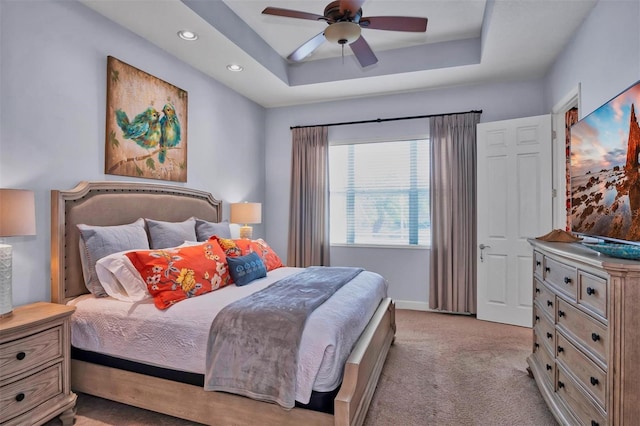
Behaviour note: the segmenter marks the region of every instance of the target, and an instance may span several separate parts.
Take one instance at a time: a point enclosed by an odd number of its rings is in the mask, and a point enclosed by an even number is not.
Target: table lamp
[[[247,224],[257,224],[261,223],[261,203],[254,203],[244,202],[242,203],[235,203],[231,204],[230,216],[230,220],[232,223],[243,224],[240,228],[240,238],[245,238],[252,239],[252,227]]]
[[[35,211],[34,192],[29,190],[9,189],[0,188],[0,237],[7,237],[35,235]],[[0,317],[6,317],[12,315],[12,246],[4,243],[0,243]]]

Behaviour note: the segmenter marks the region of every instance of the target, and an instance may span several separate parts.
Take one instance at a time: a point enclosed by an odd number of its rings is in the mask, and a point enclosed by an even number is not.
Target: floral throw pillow
[[[247,239],[227,239],[214,236],[211,240],[217,240],[227,256],[232,257],[243,256],[253,252],[257,253],[263,261],[268,271],[284,266],[280,258],[266,242],[262,239],[253,240]]]
[[[180,301],[206,293],[224,287],[230,283],[230,276],[228,270],[225,253],[217,242],[213,239],[201,244],[155,250],[133,251],[125,254],[146,283],[148,289],[154,300],[154,305],[160,309],[165,309]]]

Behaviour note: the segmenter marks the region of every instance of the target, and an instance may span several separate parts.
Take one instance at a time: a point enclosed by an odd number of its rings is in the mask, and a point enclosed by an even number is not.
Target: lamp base
[[[11,315],[13,309],[12,308],[12,245],[0,244],[0,316],[2,317]]]
[[[0,314],[0,318],[4,318],[11,317],[13,315],[13,311],[10,311],[2,314]]]
[[[245,225],[240,227],[240,238],[247,239],[251,239],[252,237],[252,227],[247,225]]]

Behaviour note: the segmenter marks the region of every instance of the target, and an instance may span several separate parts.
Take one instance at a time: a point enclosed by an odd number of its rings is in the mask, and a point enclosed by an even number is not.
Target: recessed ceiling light
[[[226,68],[231,71],[238,72],[242,71],[244,69],[241,65],[235,64],[228,64]]]
[[[187,41],[193,41],[198,39],[198,35],[195,33],[191,31],[187,30],[182,30],[177,33],[180,38]]]

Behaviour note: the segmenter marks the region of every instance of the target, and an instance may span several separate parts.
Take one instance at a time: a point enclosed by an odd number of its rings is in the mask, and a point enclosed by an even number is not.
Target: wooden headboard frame
[[[52,190],[51,195],[51,300],[55,303],[65,303],[75,297],[88,292],[84,284],[79,252],[79,241],[80,235],[76,225],[82,223],[90,225],[107,226],[131,223],[140,218],[147,218],[166,221],[182,221],[194,216],[208,221],[219,222],[222,217],[222,202],[216,199],[208,192],[170,185],[139,182],[83,181],[71,190]]]

